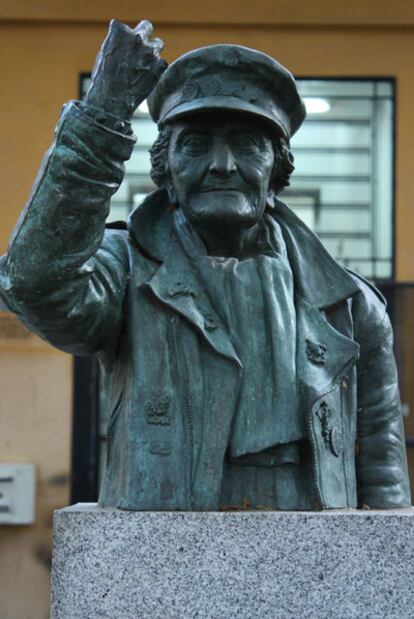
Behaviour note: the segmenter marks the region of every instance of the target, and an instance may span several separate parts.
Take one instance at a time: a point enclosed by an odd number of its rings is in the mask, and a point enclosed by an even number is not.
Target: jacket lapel
[[[174,236],[165,259],[147,285],[159,300],[186,318],[203,336],[215,351],[233,361],[241,368],[241,363],[235,350],[225,331],[224,327],[219,319],[179,243]]]
[[[311,304],[321,309],[327,308],[342,302],[358,293],[360,289],[354,277],[332,257],[317,237],[295,214],[287,205],[278,200],[270,214],[276,219],[280,226],[286,243],[289,260],[294,275],[296,292],[304,298]]]
[[[297,368],[302,398],[307,407],[312,404],[322,395],[327,392],[344,377],[350,367],[359,359],[359,345],[354,341],[334,328],[328,321],[322,311],[301,297],[299,297],[296,304],[297,320]]]
[[[150,195],[131,213],[128,223],[128,229],[131,237],[144,253],[159,262],[160,266],[150,280],[145,284],[158,300],[183,316],[197,329],[215,351],[232,361],[241,367],[241,362],[220,321],[178,241],[175,235],[172,221],[174,209],[168,204],[168,197],[165,190],[159,190]]]
[[[295,282],[297,321],[297,371],[305,404],[312,403],[323,394],[329,391],[359,358],[359,346],[352,338],[352,319],[346,308],[347,301],[360,291],[357,281],[332,257],[312,231],[298,218],[288,206],[278,200],[272,213],[280,225],[285,240]],[[344,323],[339,331],[328,322],[325,311],[333,307],[343,307]]]

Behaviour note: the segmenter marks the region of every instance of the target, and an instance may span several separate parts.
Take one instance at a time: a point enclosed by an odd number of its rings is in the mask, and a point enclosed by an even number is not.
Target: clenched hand
[[[159,57],[164,45],[161,39],[157,38],[151,39],[153,28],[151,22],[143,20],[133,29],[113,19],[110,24],[107,36],[97,57],[92,75],[92,82],[85,97],[85,102],[125,120],[129,120],[140,103],[148,96],[155,86],[163,72],[168,66],[166,61]]]

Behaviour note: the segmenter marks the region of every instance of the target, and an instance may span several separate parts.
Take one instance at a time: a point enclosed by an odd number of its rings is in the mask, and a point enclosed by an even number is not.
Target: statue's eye
[[[201,135],[189,135],[185,136],[181,143],[182,148],[187,154],[197,155],[205,153],[208,147],[207,138]]]
[[[250,133],[241,132],[233,137],[233,143],[236,148],[243,151],[248,152],[253,152],[261,148],[261,141],[259,137]]]

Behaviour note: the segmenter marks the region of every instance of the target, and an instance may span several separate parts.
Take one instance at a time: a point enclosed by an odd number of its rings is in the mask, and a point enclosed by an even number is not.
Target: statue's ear
[[[268,209],[272,209],[275,207],[276,201],[276,194],[274,190],[270,187],[269,188],[267,194],[267,196],[266,205]]]

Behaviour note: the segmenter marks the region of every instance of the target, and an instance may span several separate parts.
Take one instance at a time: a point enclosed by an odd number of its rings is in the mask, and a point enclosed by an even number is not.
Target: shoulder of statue
[[[363,356],[362,352],[373,349],[377,346],[384,345],[388,337],[392,335],[392,329],[387,312],[387,304],[385,299],[379,290],[367,279],[354,271],[347,269],[350,276],[357,282],[359,289],[359,293],[354,296],[352,300],[352,312],[354,323],[354,334],[361,347],[361,355]]]
[[[174,208],[169,204],[167,192],[164,190],[157,190],[146,197],[131,213],[128,219],[127,228],[130,236],[137,245],[142,248],[144,252],[162,262],[166,255],[170,246],[173,232],[172,215]]]
[[[359,273],[349,268],[346,268],[347,271],[357,282],[362,291],[363,292],[368,293],[369,297],[373,293],[383,306],[387,305],[386,299],[374,284],[369,280],[363,276]]]

